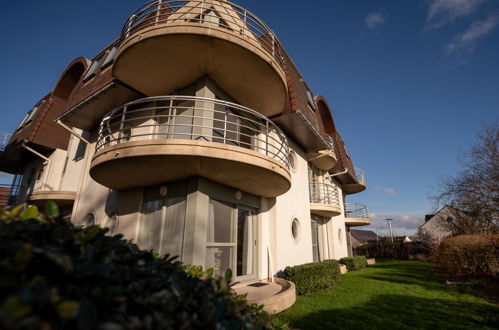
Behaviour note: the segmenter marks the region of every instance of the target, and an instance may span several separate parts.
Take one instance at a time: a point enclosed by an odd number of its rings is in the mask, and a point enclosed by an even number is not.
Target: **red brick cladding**
[[[307,90],[305,85],[303,79],[292,61],[288,55],[284,52],[284,57],[286,76],[288,87],[290,106],[291,113],[300,109],[313,125],[315,125],[318,130],[322,131],[319,126],[317,118],[315,113],[308,104],[307,99]]]
[[[103,71],[98,72],[96,76],[85,83],[81,80],[77,85],[68,102],[67,106],[65,110],[67,110],[73,107],[92,95],[98,91],[111,82],[115,80],[112,75],[112,64]]]

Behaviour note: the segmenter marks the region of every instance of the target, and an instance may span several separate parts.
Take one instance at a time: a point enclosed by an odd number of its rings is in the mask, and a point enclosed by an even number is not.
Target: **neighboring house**
[[[425,223],[419,227],[418,233],[419,239],[428,239],[434,242],[438,242],[452,234],[446,226],[449,221],[453,221],[455,214],[454,209],[449,206],[445,206],[440,210],[434,214],[425,215]]]
[[[259,18],[230,2],[206,0],[202,2],[151,1],[124,21],[123,34],[91,59],[77,57],[68,66],[50,93],[44,97],[27,113],[0,156],[0,170],[14,174],[15,203],[25,202],[40,206],[53,199],[61,206],[63,215],[79,226],[98,224],[135,242],[142,248],[179,256],[184,263],[213,267],[217,275],[232,267],[235,282],[246,282],[271,278],[285,267],[319,260],[343,258],[350,253],[350,227],[370,224],[366,206],[347,203],[348,196],[367,189],[362,171],[355,168],[334,123],[330,107],[324,97],[313,94],[274,33]]]
[[[375,232],[366,230],[357,230],[351,229],[350,231],[352,239],[352,247],[354,248],[371,242],[375,242],[378,240],[378,236]]]

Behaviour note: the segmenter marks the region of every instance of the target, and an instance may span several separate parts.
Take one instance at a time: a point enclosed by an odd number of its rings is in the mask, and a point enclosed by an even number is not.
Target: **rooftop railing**
[[[345,204],[345,217],[348,218],[368,218],[369,212],[367,206],[366,206],[362,204],[347,204],[349,203]]]
[[[289,168],[290,160],[288,142],[283,132],[270,120],[256,111],[234,103],[214,99],[189,96],[162,96],[145,98],[131,102],[112,111],[102,120],[96,145],[96,150],[99,151],[109,146],[131,141],[162,139],[172,139],[195,140],[219,143],[249,149],[268,156],[278,161]]]
[[[240,37],[245,38],[250,41],[258,43],[275,61],[282,69],[284,68],[283,49],[274,33],[257,17],[245,9],[237,5],[227,1],[201,0],[193,1],[154,0],[145,4],[134,12],[129,18],[122,30],[121,39],[122,41],[131,35],[141,30],[152,26],[168,24],[189,23],[194,23],[205,24],[222,28],[237,33]]]
[[[334,141],[332,137],[328,135],[324,135],[326,141],[331,151],[336,155],[336,149],[335,151]]]
[[[355,172],[355,177],[357,181],[357,182],[361,182],[364,183],[365,181],[365,176],[364,172],[360,169],[356,167],[354,168]]]
[[[0,132],[0,152],[4,150],[8,143],[10,139],[11,135],[10,133]]]
[[[324,204],[338,206],[340,205],[339,195],[337,187],[333,184],[321,182],[310,182],[310,203]]]

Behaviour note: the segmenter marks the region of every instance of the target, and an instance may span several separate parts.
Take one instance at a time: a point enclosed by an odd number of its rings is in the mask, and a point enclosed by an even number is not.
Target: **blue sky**
[[[346,1],[316,0],[308,2],[288,0],[258,1],[235,1],[254,13],[275,31],[314,92],[325,96],[332,107],[336,125],[345,141],[356,166],[362,168],[367,175],[368,191],[349,196],[349,201],[367,204],[372,214],[373,225],[361,229],[373,229],[386,234],[385,218],[391,217],[397,234],[410,234],[423,222],[424,214],[433,210],[427,196],[433,193],[441,176],[455,174],[459,167],[458,159],[476,139],[476,135],[486,124],[499,118],[499,0],[480,0]],[[0,112],[0,131],[12,132],[29,109],[51,89],[66,66],[77,56],[91,57],[118,36],[127,17],[144,2],[128,0],[82,1],[17,2],[5,1],[1,3],[0,39],[3,45],[0,54]],[[0,174],[0,183],[7,179]]]

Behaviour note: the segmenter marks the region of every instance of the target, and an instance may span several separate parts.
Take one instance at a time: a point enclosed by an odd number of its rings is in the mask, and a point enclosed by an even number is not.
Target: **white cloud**
[[[391,188],[384,188],[383,190],[383,194],[388,195],[395,195],[397,193],[395,189]]]
[[[420,225],[424,224],[424,216],[423,214],[415,216],[411,215],[383,214],[374,213],[370,213],[369,216],[372,224],[364,229],[370,230],[377,231],[379,235],[389,235],[389,230],[388,223],[386,219],[392,219],[391,223],[394,235],[411,235],[415,234]],[[358,228],[363,229],[365,228]]]
[[[491,16],[486,19],[472,23],[469,27],[465,32],[454,37],[454,39],[447,45],[446,50],[447,54],[453,53],[461,49],[471,50],[475,47],[477,40],[485,36],[489,33],[498,25],[499,21],[499,16]]]
[[[442,27],[458,18],[467,16],[473,13],[483,4],[490,0],[431,0],[428,10],[427,23],[427,28],[434,28],[434,29]]]
[[[382,13],[378,12],[371,12],[365,17],[364,22],[367,28],[373,29],[382,25],[385,24],[386,20]]]

